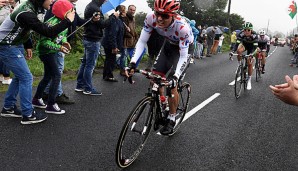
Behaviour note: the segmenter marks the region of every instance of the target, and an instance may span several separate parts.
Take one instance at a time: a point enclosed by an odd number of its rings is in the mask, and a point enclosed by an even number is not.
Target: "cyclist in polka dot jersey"
[[[175,120],[177,105],[178,105],[179,95],[177,91],[177,84],[178,80],[185,72],[187,67],[190,60],[190,55],[193,51],[194,36],[193,35],[192,30],[186,20],[179,15],[177,13],[180,7],[180,0],[155,0],[154,5],[154,12],[148,13],[145,19],[143,28],[139,39],[136,45],[136,49],[134,54],[132,58],[128,69],[129,75],[127,76],[131,76],[136,68],[136,62],[141,55],[143,50],[147,43],[150,37],[153,30],[156,30],[157,33],[165,37],[164,43],[156,59],[152,68],[153,72],[167,78],[171,84],[171,92],[172,96],[168,100],[170,109],[166,124],[160,131],[161,134],[166,135],[171,134],[175,125]],[[160,90],[160,95],[163,95],[163,89]]]

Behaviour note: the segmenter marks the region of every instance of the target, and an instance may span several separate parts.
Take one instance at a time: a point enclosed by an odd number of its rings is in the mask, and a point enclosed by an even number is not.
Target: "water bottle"
[[[161,108],[163,116],[164,117],[166,117],[169,110],[168,101],[166,97],[164,96],[160,96],[161,103],[162,105],[162,110]]]

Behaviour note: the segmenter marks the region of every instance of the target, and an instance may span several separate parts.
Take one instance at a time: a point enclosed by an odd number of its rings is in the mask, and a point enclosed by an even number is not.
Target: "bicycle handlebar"
[[[171,81],[167,81],[167,79],[166,78],[161,76],[157,74],[152,73],[154,72],[150,72],[143,70],[139,70],[140,73],[146,76],[146,78],[156,80],[154,81],[158,81],[160,86],[167,86],[172,85],[172,79]]]
[[[161,76],[157,74],[152,73],[154,72],[149,72],[145,70],[136,70],[135,73],[140,73],[145,76],[146,76],[147,79],[152,79],[158,82],[160,82],[159,84],[162,86],[168,86],[172,84],[172,81],[166,82],[167,80],[166,78]],[[124,80],[125,81],[128,79],[130,83],[134,83],[133,79],[132,81],[132,76],[128,77],[125,77]]]
[[[143,70],[139,70],[139,74],[140,73],[146,76],[146,78],[150,79],[154,79],[162,81],[166,81],[166,78],[161,76],[157,74],[152,73],[154,72],[150,72]]]
[[[250,54],[251,55],[243,55],[243,54],[239,56],[244,57],[246,58],[254,55]],[[232,57],[233,56],[238,56],[238,54],[232,53],[232,52],[228,54]]]

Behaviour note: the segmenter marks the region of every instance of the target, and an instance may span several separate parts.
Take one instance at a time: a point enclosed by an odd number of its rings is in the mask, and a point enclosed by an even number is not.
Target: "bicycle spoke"
[[[242,88],[242,86],[244,82],[244,80],[242,72],[243,70],[242,65],[238,66],[238,67],[236,71],[235,80],[234,89],[235,93],[235,97],[238,98],[239,98]]]
[[[173,133],[168,136],[170,136],[174,134],[179,128],[187,111],[187,110],[189,103],[191,88],[190,84],[186,83],[184,83],[179,89],[179,102],[177,110],[176,119],[176,124],[174,128]]]
[[[150,98],[146,98],[137,105],[126,121],[121,132],[117,145],[116,154],[116,161],[118,166],[123,168],[129,166],[137,157],[143,148],[148,137],[150,133],[152,117],[152,109],[151,102]]]

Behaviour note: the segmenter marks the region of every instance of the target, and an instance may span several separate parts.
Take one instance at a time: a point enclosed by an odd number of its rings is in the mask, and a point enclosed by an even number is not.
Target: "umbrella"
[[[234,30],[236,33],[237,34],[242,30]]]
[[[211,29],[214,29],[214,27],[215,27],[215,33],[216,34],[222,34],[223,33],[221,29],[219,27],[214,26],[209,26],[211,27],[206,28],[206,31],[207,33],[213,30]]]
[[[219,26],[220,30],[223,32],[227,33],[229,30],[229,28],[224,26]]]
[[[110,11],[114,9],[119,5],[125,1],[126,0],[109,0],[105,1],[101,7],[102,13],[105,14]]]

